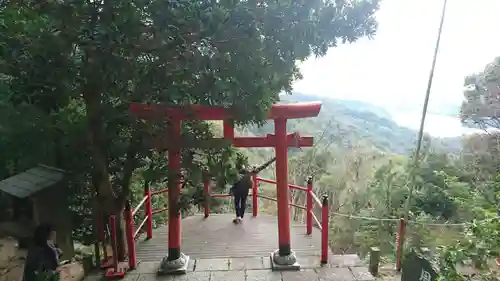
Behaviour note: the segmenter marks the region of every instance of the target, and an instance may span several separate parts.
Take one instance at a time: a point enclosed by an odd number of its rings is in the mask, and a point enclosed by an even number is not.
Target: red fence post
[[[153,224],[152,223],[152,199],[151,192],[149,184],[149,182],[146,182],[145,185],[144,196],[146,197],[145,206],[145,215],[147,219],[147,222],[145,223],[147,236],[147,239],[151,239],[152,237]]]
[[[257,173],[252,173],[252,207],[253,217],[256,217],[258,214],[258,184]]]
[[[129,268],[131,269],[135,269],[136,267],[136,254],[134,234],[134,223],[133,216],[130,204],[130,203],[127,199],[124,212],[126,239],[127,243]]]
[[[399,271],[401,270],[402,249],[404,239],[406,223],[405,225],[405,219],[401,217],[399,223],[398,227],[398,231],[396,235],[396,270]]]
[[[210,213],[210,203],[209,201],[211,196],[210,191],[210,184],[209,177],[206,175],[205,174],[203,190],[204,192],[204,217],[207,218],[209,217]]]
[[[329,230],[329,208],[328,197],[327,195],[323,195],[322,202],[322,237],[321,244],[322,242],[321,251],[321,264],[327,264],[328,262],[329,250],[329,236],[328,238]]]
[[[312,233],[313,213],[312,215],[313,201],[312,193],[313,191],[313,180],[312,176],[309,176],[307,182],[306,204],[306,232],[308,235]]]

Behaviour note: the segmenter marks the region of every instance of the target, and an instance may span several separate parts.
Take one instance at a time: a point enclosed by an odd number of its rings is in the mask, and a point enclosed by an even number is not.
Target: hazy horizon
[[[331,49],[324,58],[311,58],[300,65],[304,79],[294,82],[294,90],[300,93],[336,99],[357,100],[373,104],[388,110],[399,125],[418,130],[421,112],[426,89],[443,1],[429,0],[383,0],[376,16],[380,26],[373,40],[363,38],[352,44],[345,44]],[[496,30],[496,17],[500,12],[500,0],[463,0],[461,1],[449,1],[434,76],[425,131],[435,136],[459,136],[472,130],[461,126],[460,119],[449,116],[454,110],[458,109],[463,99],[463,83],[465,76],[480,71],[500,53],[500,38],[494,35]],[[474,16],[474,21],[466,20]]]

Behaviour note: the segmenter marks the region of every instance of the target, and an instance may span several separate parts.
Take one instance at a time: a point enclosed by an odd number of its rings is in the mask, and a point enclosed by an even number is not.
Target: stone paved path
[[[330,263],[325,266],[319,266],[317,256],[305,257],[299,257],[299,262],[301,265],[301,271],[295,271],[275,272],[271,271],[270,258],[266,257],[240,258],[216,259],[196,259],[189,264],[189,271],[186,275],[176,276],[158,276],[156,272],[159,266],[159,262],[142,262],[138,265],[137,269],[128,273],[126,277],[121,280],[128,281],[234,281],[347,281],[368,281],[375,280],[364,266],[356,255],[345,255],[343,256],[333,256]],[[89,277],[84,281],[96,281],[101,279],[95,275],[94,277]]]

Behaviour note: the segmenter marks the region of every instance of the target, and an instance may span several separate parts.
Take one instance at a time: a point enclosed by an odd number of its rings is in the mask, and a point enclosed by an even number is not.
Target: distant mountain
[[[407,155],[416,147],[417,134],[415,130],[400,126],[392,119],[390,114],[385,109],[371,104],[358,101],[332,99],[295,93],[296,94],[281,97],[283,102],[321,101],[323,103],[321,111],[318,117],[304,119],[290,120],[287,127],[290,132],[297,131],[302,134],[315,136],[317,141],[327,145],[335,145],[341,147],[350,147],[361,143],[366,146],[370,146],[381,151],[398,154]],[[449,138],[445,139],[430,137],[432,145],[451,152],[460,150],[461,145],[461,138]],[[262,127],[249,128],[247,134],[260,135],[274,132],[273,124],[268,123]]]
[[[369,103],[359,101],[351,100],[333,100],[351,110],[361,112],[367,112],[372,113],[383,119],[392,119],[391,115],[388,111],[383,108],[374,105]]]
[[[381,107],[368,103],[356,100],[348,100],[332,99],[310,95],[307,95],[299,93],[295,93],[292,95],[282,96],[282,100],[299,102],[314,101],[325,101],[334,102],[347,108],[355,111],[364,112],[370,112],[377,115],[382,118],[391,119],[391,115],[388,111]]]

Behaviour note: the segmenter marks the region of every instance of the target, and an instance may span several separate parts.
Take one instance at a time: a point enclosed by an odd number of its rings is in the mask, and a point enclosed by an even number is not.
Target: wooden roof
[[[0,190],[13,196],[20,198],[26,198],[44,189],[52,186],[63,180],[65,172],[59,169],[43,165],[39,165],[24,172],[0,181]]]

